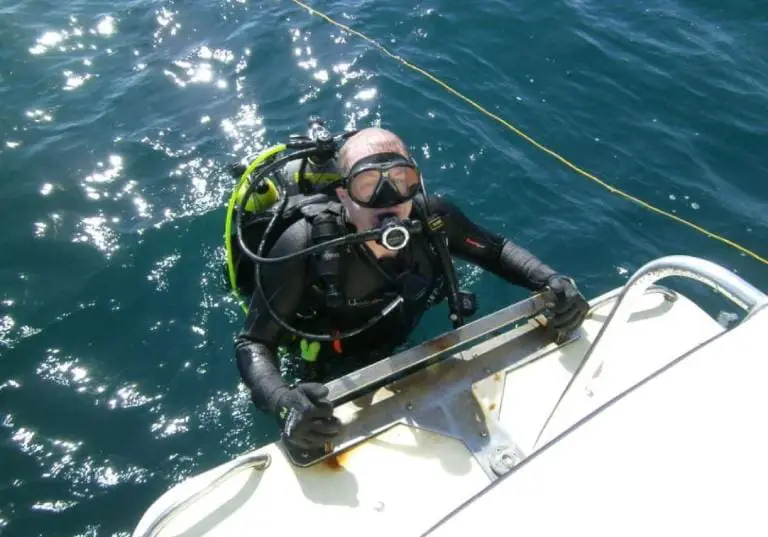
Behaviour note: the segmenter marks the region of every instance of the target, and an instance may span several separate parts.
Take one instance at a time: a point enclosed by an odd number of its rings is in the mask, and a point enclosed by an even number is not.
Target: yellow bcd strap
[[[310,362],[315,362],[319,353],[321,345],[319,341],[312,341],[310,342],[305,339],[300,339],[300,346],[301,356],[303,360]]]

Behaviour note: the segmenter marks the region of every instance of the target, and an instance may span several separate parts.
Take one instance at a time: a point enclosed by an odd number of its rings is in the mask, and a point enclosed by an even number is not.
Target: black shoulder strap
[[[332,308],[337,308],[343,306],[345,300],[343,288],[344,264],[339,246],[322,250],[312,255],[314,270],[323,287],[325,305]],[[313,244],[319,244],[342,237],[345,233],[340,218],[341,205],[337,202],[330,202],[323,204],[306,206],[303,212],[311,227],[311,240]]]
[[[305,217],[311,221],[318,215],[325,212],[329,212],[337,215],[341,214],[341,204],[336,198],[324,193],[319,193],[315,194],[302,196],[302,199],[296,202],[295,206],[301,213]]]
[[[429,212],[428,210],[427,201],[423,194],[419,193],[412,199],[414,208],[416,215],[422,222],[426,221]]]
[[[414,199],[414,205],[421,214],[422,221],[425,227],[424,231],[435,249],[442,265],[447,286],[449,306],[451,311],[450,318],[455,329],[464,324],[461,302],[463,296],[458,287],[458,283],[449,249],[448,241],[445,230],[445,223],[443,217],[438,214],[429,214],[427,202],[419,193]]]

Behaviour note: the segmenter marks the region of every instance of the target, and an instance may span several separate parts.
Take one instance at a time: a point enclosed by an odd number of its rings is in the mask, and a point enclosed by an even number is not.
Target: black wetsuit
[[[365,245],[356,245],[341,249],[343,271],[342,280],[344,302],[339,308],[329,308],[324,302],[322,289],[311,260],[305,258],[276,265],[262,265],[263,288],[274,310],[290,324],[302,330],[317,333],[349,330],[357,327],[376,314],[399,293],[407,299],[399,307],[363,333],[341,340],[339,344],[323,343],[317,360],[349,360],[358,367],[385,357],[405,341],[426,310],[444,297],[445,290],[443,273],[439,258],[424,234],[413,234],[407,246],[394,257],[377,260]],[[470,221],[456,205],[440,197],[431,196],[428,210],[444,219],[450,254],[491,272],[512,283],[534,291],[542,289],[555,271],[524,249]],[[286,384],[279,372],[275,357],[278,346],[298,344],[264,309],[259,293],[254,292],[245,326],[236,343],[237,362],[242,379],[251,390],[254,403],[265,411],[271,394]],[[311,244],[309,223],[303,218],[284,231],[269,256],[280,256],[304,249]],[[330,379],[312,379],[323,382]]]

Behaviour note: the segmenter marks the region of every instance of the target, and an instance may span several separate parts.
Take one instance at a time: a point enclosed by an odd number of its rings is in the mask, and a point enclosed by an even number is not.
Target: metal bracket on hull
[[[313,452],[300,450],[283,441],[282,447],[293,463],[301,467],[307,467],[345,451],[400,423],[430,431],[460,440],[475,457],[490,479],[496,479],[525,456],[498,423],[498,410],[500,406],[506,372],[537,359],[578,339],[578,332],[559,346],[552,343],[550,334],[533,320],[517,328],[509,329],[515,322],[537,315],[546,308],[546,294],[537,295],[413,348],[331,382],[327,385],[336,404],[336,413],[346,425],[335,445]],[[385,386],[386,390],[373,394],[372,390]],[[384,391],[383,400],[372,401]],[[488,341],[477,341],[492,335],[496,336]]]
[[[550,354],[580,339],[581,331],[577,331],[559,345],[553,344],[551,335],[542,327],[539,313],[546,308],[546,295],[537,295],[403,352],[326,384],[335,403],[336,414],[345,424],[342,434],[333,445],[314,451],[300,450],[283,441],[282,447],[293,465],[307,467],[340,454],[398,424],[404,424],[461,440],[492,481],[507,472],[527,456],[499,424],[499,412],[507,373]],[[593,309],[618,297],[622,289],[616,289],[593,302]],[[667,300],[675,301],[676,293],[665,288],[653,286],[646,293],[662,293]],[[513,329],[509,328],[513,323],[529,317],[528,323]]]

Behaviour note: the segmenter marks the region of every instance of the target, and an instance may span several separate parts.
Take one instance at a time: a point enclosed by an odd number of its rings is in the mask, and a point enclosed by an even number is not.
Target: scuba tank
[[[266,177],[255,189],[253,194],[249,196],[245,204],[245,210],[249,213],[260,213],[265,211],[275,204],[279,197],[279,193],[273,181]],[[245,182],[239,186],[236,196],[236,203],[241,204],[249,187],[249,183]]]
[[[264,212],[275,204],[279,199],[279,192],[276,186],[276,182],[284,186],[287,195],[303,194],[307,195],[330,190],[342,180],[334,154],[322,154],[309,156],[299,160],[294,160],[285,164],[282,169],[274,171],[272,176],[263,178],[248,198],[244,209],[249,213],[257,213]],[[290,135],[291,142],[301,142],[322,143],[333,139],[321,118],[314,116],[309,118],[307,135]],[[241,204],[244,197],[250,186],[248,182],[243,182],[239,188],[236,197],[236,204]],[[245,165],[241,164],[231,167],[231,173],[236,178],[240,178],[247,169]]]
[[[266,158],[251,170],[247,181],[241,181],[235,195],[235,204],[243,207],[245,215],[244,228],[247,243],[255,250],[264,234],[267,226],[274,215],[275,204],[282,198],[276,184],[281,185],[286,196],[296,200],[296,207],[304,206],[305,202],[319,203],[337,201],[334,189],[342,180],[337,164],[335,150],[311,155],[301,159],[293,160],[252,184],[259,171],[271,162],[273,158]],[[342,270],[340,262],[340,254],[336,246],[319,251],[312,255],[319,278],[323,284],[328,305],[332,307],[340,306],[344,299],[340,286]],[[313,245],[341,237],[345,234],[333,215],[318,213],[310,218]],[[319,117],[309,117],[307,135],[290,135],[291,142],[306,143],[319,145],[333,143],[333,137]],[[233,248],[232,254],[235,270],[237,286],[240,293],[247,296],[253,292],[254,273],[252,264],[242,263],[241,248]],[[277,239],[284,229],[297,220],[295,211],[289,210],[286,218],[281,219],[276,232],[271,234],[273,239]],[[232,174],[237,178],[244,176],[248,168],[242,165],[231,167]],[[312,194],[326,194],[330,199],[311,200]],[[274,241],[268,241],[268,248],[272,247]],[[261,154],[254,162],[262,158]]]
[[[308,194],[329,190],[341,182],[342,178],[337,165],[336,157],[335,152],[321,153],[289,162],[284,168],[288,184],[296,185],[297,193]],[[318,116],[311,116],[308,122],[307,136],[291,136],[291,140],[306,141],[318,144],[331,144],[333,139],[332,135],[327,129],[323,121]]]

